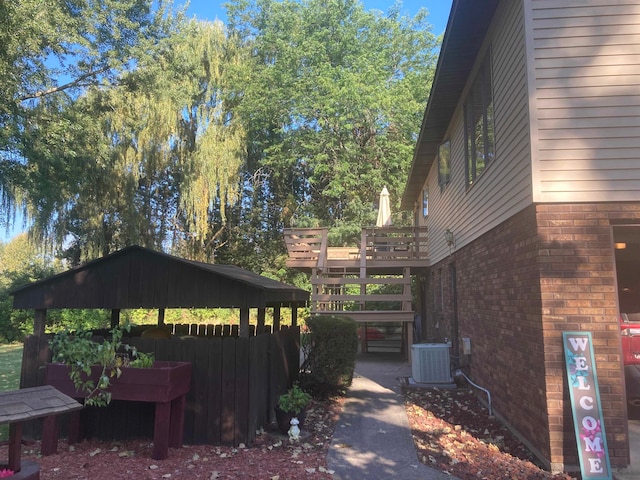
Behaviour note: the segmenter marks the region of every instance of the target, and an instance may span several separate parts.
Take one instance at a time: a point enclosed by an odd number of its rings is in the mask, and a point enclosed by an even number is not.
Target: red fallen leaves
[[[420,461],[431,467],[446,472],[463,480],[496,479],[510,479],[525,480],[544,479],[567,480],[575,478],[565,474],[552,474],[540,468],[534,464],[535,459],[528,449],[507,430],[497,419],[489,417],[486,409],[470,391],[463,390],[405,389],[407,415]]]

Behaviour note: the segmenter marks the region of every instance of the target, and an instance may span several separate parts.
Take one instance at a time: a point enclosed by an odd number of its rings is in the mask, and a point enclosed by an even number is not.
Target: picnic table
[[[0,424],[9,424],[8,469],[14,471],[13,480],[36,480],[40,479],[39,466],[35,461],[21,461],[22,430],[23,422],[44,417],[46,423],[55,421],[55,416],[62,413],[72,412],[83,408],[80,403],[49,385],[27,388],[12,391],[0,392]]]

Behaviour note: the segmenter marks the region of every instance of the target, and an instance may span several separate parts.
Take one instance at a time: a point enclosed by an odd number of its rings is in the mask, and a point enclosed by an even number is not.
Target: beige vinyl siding
[[[640,201],[640,50],[640,3],[635,0],[593,0],[589,1],[525,0],[531,62],[531,105],[533,197],[535,202]]]
[[[467,187],[465,179],[464,122],[462,110],[466,91],[461,99],[450,127],[448,137],[451,141],[451,181],[443,191],[438,184],[437,165],[435,161],[427,181],[429,188],[429,257],[431,263],[436,263],[449,254],[449,249],[444,241],[444,231],[448,228],[454,232],[457,249],[464,246],[524,208],[532,202],[528,108],[527,74],[524,35],[524,23],[521,1],[506,0],[501,3],[494,19],[484,46],[476,62],[476,67],[468,81],[467,90],[475,75],[478,64],[490,47],[492,59],[495,141],[495,159],[476,180],[472,187]]]

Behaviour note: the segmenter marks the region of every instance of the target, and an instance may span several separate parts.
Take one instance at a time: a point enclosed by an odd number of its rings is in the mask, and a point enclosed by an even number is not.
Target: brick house
[[[592,331],[611,467],[625,467],[629,462],[628,424],[618,319],[620,312],[636,308],[640,271],[640,4],[626,0],[501,0],[454,0],[403,199],[402,208],[414,211],[416,225],[428,227],[429,272],[421,276],[417,308],[423,323],[423,341],[452,339],[452,356],[473,381],[491,391],[494,410],[552,471],[577,471],[578,456],[569,403],[561,331]],[[462,339],[469,339],[470,354],[465,354]]]

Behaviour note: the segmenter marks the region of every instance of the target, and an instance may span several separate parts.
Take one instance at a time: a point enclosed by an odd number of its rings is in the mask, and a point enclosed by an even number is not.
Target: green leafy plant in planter
[[[282,434],[286,434],[289,428],[291,419],[295,417],[299,420],[300,428],[304,426],[305,409],[313,398],[296,384],[285,393],[280,396],[275,410],[277,423]]]
[[[111,394],[108,390],[112,379],[121,377],[123,367],[149,368],[153,366],[154,358],[153,354],[146,354],[127,344],[122,343],[123,334],[131,329],[128,325],[112,329],[110,338],[105,338],[103,342],[93,340],[91,331],[79,331],[72,333],[63,331],[56,334],[50,342],[53,362],[64,363],[70,367],[69,376],[77,391],[85,393],[85,405],[98,406],[107,406],[111,400]],[[102,367],[97,382],[90,378],[94,366]]]

